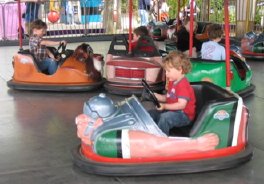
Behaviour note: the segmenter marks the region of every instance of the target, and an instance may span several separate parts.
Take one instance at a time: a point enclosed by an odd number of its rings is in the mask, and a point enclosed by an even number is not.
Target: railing
[[[113,3],[106,6],[103,0],[55,0],[46,1],[40,5],[39,14],[38,18],[43,20],[48,24],[47,37],[50,38],[67,38],[71,39],[82,38],[88,36],[99,36],[117,34],[128,34],[128,12],[122,12],[114,9]],[[18,32],[19,28],[18,23],[18,6],[16,2],[1,3],[1,0],[0,1],[0,42],[6,42],[12,40],[18,40]],[[27,41],[27,32],[25,26],[25,19],[22,18],[23,39]],[[22,12],[20,16],[22,17],[26,10],[26,6],[25,3],[21,3],[21,8]],[[138,26],[137,17],[134,18],[132,24],[132,29]],[[59,13],[59,19],[56,21],[56,13]],[[119,13],[115,18],[112,12]],[[121,3],[121,0],[112,0],[116,2]],[[50,15],[52,11],[55,11],[54,16]],[[137,16],[137,12],[134,12],[134,15]]]
[[[264,26],[262,25],[254,25],[254,32],[258,33],[262,33],[264,30]]]
[[[75,41],[88,38],[97,37],[104,38],[105,35],[122,34],[128,34],[128,9],[121,13],[121,0],[103,1],[105,0],[49,0],[51,1],[46,1],[40,5],[39,16],[37,16],[48,24],[47,38],[66,38]],[[5,45],[5,43],[18,40],[18,6],[16,1],[8,2],[2,2],[0,1],[0,45]],[[55,11],[59,13],[59,18],[57,21],[51,22],[49,15],[50,11]],[[139,25],[137,21],[138,19],[138,13],[136,9],[133,14],[132,29],[133,29]],[[25,19],[22,18],[23,38],[24,41],[28,40],[27,34],[25,28]],[[21,17],[26,12],[26,6],[24,2],[20,4],[22,10]],[[230,25],[231,37],[235,33],[236,25]],[[263,26],[255,26],[255,32],[263,32]]]

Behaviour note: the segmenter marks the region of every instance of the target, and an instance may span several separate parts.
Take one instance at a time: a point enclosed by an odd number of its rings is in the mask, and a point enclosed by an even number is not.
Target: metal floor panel
[[[78,184],[105,183],[109,184],[114,183],[143,183],[190,184],[211,184],[213,183],[218,184],[222,183],[229,184],[259,184],[264,182],[264,121],[264,89],[263,85],[264,73],[264,61],[249,61],[248,63],[253,70],[253,82],[256,86],[255,94],[247,98],[245,102],[250,111],[249,137],[249,141],[254,147],[254,154],[253,159],[249,162],[236,168],[220,171],[190,174],[134,177],[109,177],[85,174],[81,172],[73,166],[71,155],[71,150],[80,142],[76,135],[76,127],[74,123],[75,117],[82,112],[83,103],[91,97],[99,93],[101,91],[76,93],[60,93],[21,91],[9,90],[5,84],[12,76],[12,57],[19,47],[0,47],[0,58],[1,62],[0,73],[0,104],[1,102],[0,114],[0,184],[28,184],[32,183],[41,184]],[[91,45],[97,53],[107,53],[109,46],[109,42],[92,42]],[[109,95],[115,102],[124,98],[122,97]],[[74,48],[79,44],[69,44],[69,48]],[[147,102],[143,104],[147,108],[151,106]]]

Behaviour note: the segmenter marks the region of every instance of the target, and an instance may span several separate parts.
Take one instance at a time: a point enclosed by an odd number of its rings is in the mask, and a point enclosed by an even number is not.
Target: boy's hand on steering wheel
[[[155,106],[157,107],[155,108],[159,111],[161,111],[165,110],[165,104],[164,103],[160,103],[160,107]]]
[[[63,40],[59,42],[61,43],[59,44],[63,44],[65,47],[67,45],[67,41]]]
[[[59,55],[58,54],[54,60],[56,61],[60,61],[61,60],[61,56]]]

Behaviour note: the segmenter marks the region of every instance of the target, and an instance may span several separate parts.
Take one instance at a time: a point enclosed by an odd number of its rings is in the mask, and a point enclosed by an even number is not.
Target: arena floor
[[[236,168],[225,170],[210,172],[190,174],[152,176],[128,177],[109,177],[86,174],[81,172],[73,166],[71,151],[75,146],[79,144],[79,140],[76,135],[76,127],[74,123],[75,117],[82,112],[83,103],[91,97],[99,93],[99,91],[92,92],[72,93],[62,93],[19,91],[11,90],[6,86],[6,82],[11,79],[13,71],[12,66],[12,56],[18,51],[18,47],[0,47],[0,55],[1,61],[0,74],[1,78],[0,83],[0,101],[1,105],[0,112],[0,184],[29,184],[33,183],[40,184],[72,184],[105,183],[109,184],[114,183],[138,183],[195,184],[218,184],[222,183],[229,184],[259,184],[264,183],[264,176],[263,172],[264,168],[264,115],[263,111],[264,105],[264,89],[263,85],[264,73],[264,61],[247,61],[253,71],[253,83],[257,86],[254,95],[248,97],[244,101],[250,111],[249,136],[249,142],[254,146],[254,155],[252,160]],[[92,42],[91,45],[96,53],[107,53],[109,46],[109,42]],[[124,98],[107,94],[115,101],[119,101]],[[68,48],[73,49],[79,44],[68,44]]]

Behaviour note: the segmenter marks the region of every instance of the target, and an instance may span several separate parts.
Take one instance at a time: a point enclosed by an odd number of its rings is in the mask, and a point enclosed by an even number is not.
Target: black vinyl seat
[[[231,100],[236,100],[236,98],[234,98],[232,94],[225,90],[220,87],[216,86],[211,83],[207,82],[193,82],[191,84],[194,90],[196,98],[196,116],[194,120],[192,121],[190,125],[183,127],[176,127],[170,130],[170,135],[173,136],[178,135],[176,136],[181,136],[188,137],[194,135],[201,125],[202,125],[204,118],[207,114],[210,109],[210,106],[214,104],[214,105],[218,103],[224,103]]]

